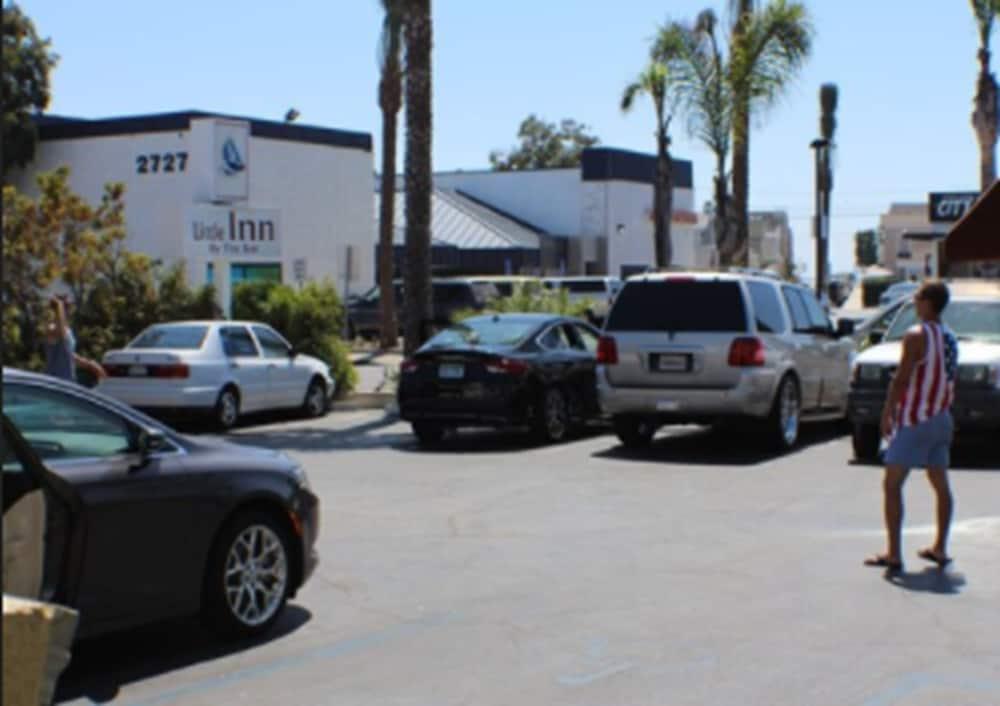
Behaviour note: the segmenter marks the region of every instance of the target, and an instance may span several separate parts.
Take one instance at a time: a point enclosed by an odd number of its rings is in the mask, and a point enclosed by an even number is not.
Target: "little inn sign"
[[[185,237],[186,250],[189,256],[212,258],[234,257],[238,258],[251,257],[277,258],[281,256],[281,240],[279,211],[272,209],[221,208],[212,206],[196,206],[189,211],[188,230]]]

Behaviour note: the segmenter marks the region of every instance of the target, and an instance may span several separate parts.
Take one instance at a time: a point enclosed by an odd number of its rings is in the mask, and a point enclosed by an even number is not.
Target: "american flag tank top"
[[[896,422],[897,427],[917,425],[950,408],[953,400],[958,364],[958,345],[954,334],[944,326],[936,322],[924,322],[922,326],[926,347],[924,358],[916,366],[900,403]]]

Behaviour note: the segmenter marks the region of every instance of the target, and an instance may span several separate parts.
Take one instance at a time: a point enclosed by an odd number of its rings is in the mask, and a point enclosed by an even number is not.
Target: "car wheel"
[[[648,447],[651,443],[657,429],[655,424],[647,419],[636,417],[616,417],[613,421],[613,426],[616,434],[621,442],[626,448],[635,449]]]
[[[852,444],[855,458],[859,460],[877,460],[881,441],[879,428],[873,425],[855,424],[852,429]]]
[[[286,603],[291,587],[292,556],[290,551],[291,542],[287,529],[272,515],[265,512],[253,511],[236,516],[223,530],[214,548],[206,574],[204,602],[205,618],[220,632],[235,637],[252,637],[266,632],[278,618]]]
[[[770,447],[783,452],[792,449],[798,441],[801,423],[801,403],[798,385],[794,377],[787,375],[781,381],[769,416],[767,420],[766,438]]]
[[[215,409],[215,421],[218,427],[223,431],[227,431],[233,428],[239,420],[239,396],[236,390],[232,386],[228,386],[220,392]]]
[[[438,424],[427,422],[414,422],[412,425],[413,432],[421,446],[430,446],[435,445],[441,442],[445,435],[445,428]]]
[[[550,387],[543,390],[540,407],[536,422],[536,434],[544,443],[557,443],[565,439],[568,435],[570,428],[569,408],[565,394],[559,388]]]
[[[326,386],[323,381],[318,378],[314,378],[310,383],[306,393],[303,405],[303,412],[305,416],[312,418],[321,417],[328,409],[328,400],[326,392]]]

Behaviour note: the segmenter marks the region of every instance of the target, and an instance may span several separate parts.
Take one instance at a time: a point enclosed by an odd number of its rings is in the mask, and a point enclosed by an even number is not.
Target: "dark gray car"
[[[188,438],[110,398],[50,377],[5,369],[3,382],[4,452],[3,464],[4,512],[8,512],[9,489],[23,486],[23,494],[42,488],[62,511],[50,513],[48,552],[43,597],[80,611],[79,637],[87,637],[169,618],[199,613],[225,633],[250,636],[269,629],[318,563],[314,545],[318,533],[319,505],[300,466],[283,454],[213,440]]]

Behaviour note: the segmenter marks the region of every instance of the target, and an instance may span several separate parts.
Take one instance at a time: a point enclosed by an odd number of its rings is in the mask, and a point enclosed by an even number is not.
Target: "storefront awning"
[[[997,180],[972,206],[951,230],[945,243],[945,253],[948,260],[952,262],[987,260],[1000,260],[1000,180]]]

